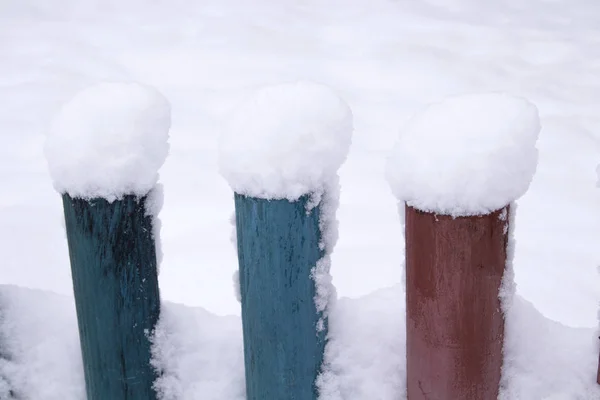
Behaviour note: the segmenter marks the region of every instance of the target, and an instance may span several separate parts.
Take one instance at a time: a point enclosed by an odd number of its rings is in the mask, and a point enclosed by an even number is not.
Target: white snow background
[[[202,0],[115,1],[111,0],[10,0],[0,3],[0,144],[0,311],[0,399],[7,398],[6,384],[19,388],[18,397],[28,400],[83,400],[84,392],[61,202],[52,185],[43,153],[44,135],[61,106],[83,88],[105,80],[136,81],[156,87],[171,103],[170,153],[159,174],[166,195],[161,213],[163,262],[160,277],[161,291],[165,304],[163,333],[171,345],[159,353],[168,369],[165,399],[243,400],[243,372],[239,318],[239,308],[230,279],[238,265],[231,239],[232,190],[218,172],[217,147],[219,128],[228,112],[259,86],[297,79],[313,80],[333,87],[353,109],[355,130],[348,158],[340,170],[339,239],[332,257],[333,282],[341,298],[330,315],[332,340],[327,350],[332,373],[322,400],[396,400],[404,391],[404,352],[402,271],[403,239],[396,203],[385,179],[385,162],[402,125],[420,108],[449,96],[469,92],[503,91],[527,98],[538,107],[542,125],[537,172],[528,192],[518,202],[514,267],[518,294],[513,317],[522,323],[522,335],[506,343],[519,358],[510,361],[513,374],[508,400],[591,400],[600,398],[594,382],[598,357],[597,312],[600,299],[600,190],[596,188],[596,166],[600,159],[600,4],[592,0],[294,0]]]

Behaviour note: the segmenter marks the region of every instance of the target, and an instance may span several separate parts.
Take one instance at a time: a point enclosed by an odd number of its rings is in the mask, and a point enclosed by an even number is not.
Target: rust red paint
[[[597,382],[600,386],[600,359],[599,357],[599,362],[597,376]]]
[[[504,318],[499,298],[499,291],[506,264],[507,228],[506,208],[483,216],[463,217],[454,217],[423,212],[406,206],[406,282],[407,320],[407,382],[408,400],[497,400],[503,359]]]

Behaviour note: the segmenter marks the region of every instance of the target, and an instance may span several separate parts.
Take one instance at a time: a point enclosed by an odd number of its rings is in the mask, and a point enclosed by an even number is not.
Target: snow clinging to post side
[[[499,293],[499,297],[501,301],[502,311],[507,316],[509,312],[516,294],[516,288],[515,275],[513,263],[516,243],[514,237],[517,206],[517,202],[512,202],[508,207],[508,211],[505,209],[500,216],[505,223],[504,232],[507,236],[506,257],[506,262],[505,269]],[[511,328],[507,322],[507,330]]]
[[[523,195],[527,190],[536,170],[538,154],[536,143],[541,127],[537,107],[525,99],[501,93],[459,95],[429,106],[409,120],[400,135],[392,153],[388,160],[386,173],[388,181],[396,197],[410,206],[424,211],[457,216],[480,215],[502,208]]]
[[[319,227],[321,234],[321,239],[319,246],[323,252],[323,256],[319,259],[311,271],[311,276],[315,283],[316,290],[315,303],[317,310],[320,314],[320,318],[318,322],[317,329],[319,332],[325,329],[325,320],[329,315],[332,302],[337,296],[336,289],[332,282],[332,277],[330,273],[331,263],[331,255],[338,239],[338,222],[336,218],[336,214],[339,203],[340,187],[339,182],[339,178],[336,173],[325,186],[322,193],[316,192],[310,202],[309,207],[320,207]]]
[[[507,234],[506,261],[505,269],[499,293],[499,298],[501,303],[502,311],[505,317],[505,327],[503,353],[504,360],[502,367],[499,399],[510,399],[509,390],[513,376],[513,361],[519,357],[509,343],[513,343],[513,338],[518,337],[521,326],[515,322],[512,310],[516,296],[516,286],[514,268],[513,263],[515,251],[515,242],[514,235],[517,206],[516,202],[512,202],[508,209],[508,213],[504,211],[501,216],[505,223],[505,233]]]
[[[168,140],[171,121],[169,101],[153,88],[136,83],[106,82],[90,87],[80,92],[64,106],[54,120],[48,134],[44,150],[55,189],[59,192],[82,198],[104,198],[111,201],[130,194],[145,196],[158,182],[158,171],[166,159],[169,149]]]
[[[325,183],[331,179],[345,160],[349,150],[353,128],[353,117],[349,106],[328,87],[307,81],[299,81],[262,88],[238,107],[225,124],[219,143],[219,166],[220,172],[235,192],[259,198],[296,200],[303,195],[313,193],[323,189]]]

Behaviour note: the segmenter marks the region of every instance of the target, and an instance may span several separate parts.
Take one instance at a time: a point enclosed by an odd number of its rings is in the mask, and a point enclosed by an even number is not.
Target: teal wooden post
[[[236,194],[235,199],[238,257],[239,261],[247,400],[315,400],[317,396],[315,382],[323,359],[327,323],[322,331],[317,332],[317,323],[322,316],[317,311],[315,303],[315,283],[310,276],[311,270],[324,253],[319,247],[321,236],[319,227],[320,207],[307,211],[308,195],[295,202],[284,200],[266,200]]]
[[[157,262],[152,217],[148,215],[145,208],[147,196],[140,199],[132,195],[110,202],[101,198],[86,200],[62,194],[81,345],[85,374],[87,400],[152,400],[158,398],[152,387],[156,374],[150,364],[151,346],[149,338],[159,317],[159,291],[157,277]]]

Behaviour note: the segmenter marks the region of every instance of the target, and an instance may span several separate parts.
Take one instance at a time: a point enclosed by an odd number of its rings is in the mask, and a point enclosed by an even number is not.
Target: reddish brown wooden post
[[[599,358],[599,363],[597,375],[597,382],[600,386],[600,356]]]
[[[501,308],[499,292],[506,264],[506,253],[508,237],[506,212],[508,207],[483,216],[457,217],[428,213],[406,206],[406,232],[407,362],[408,400],[497,400],[503,357],[504,318]]]

